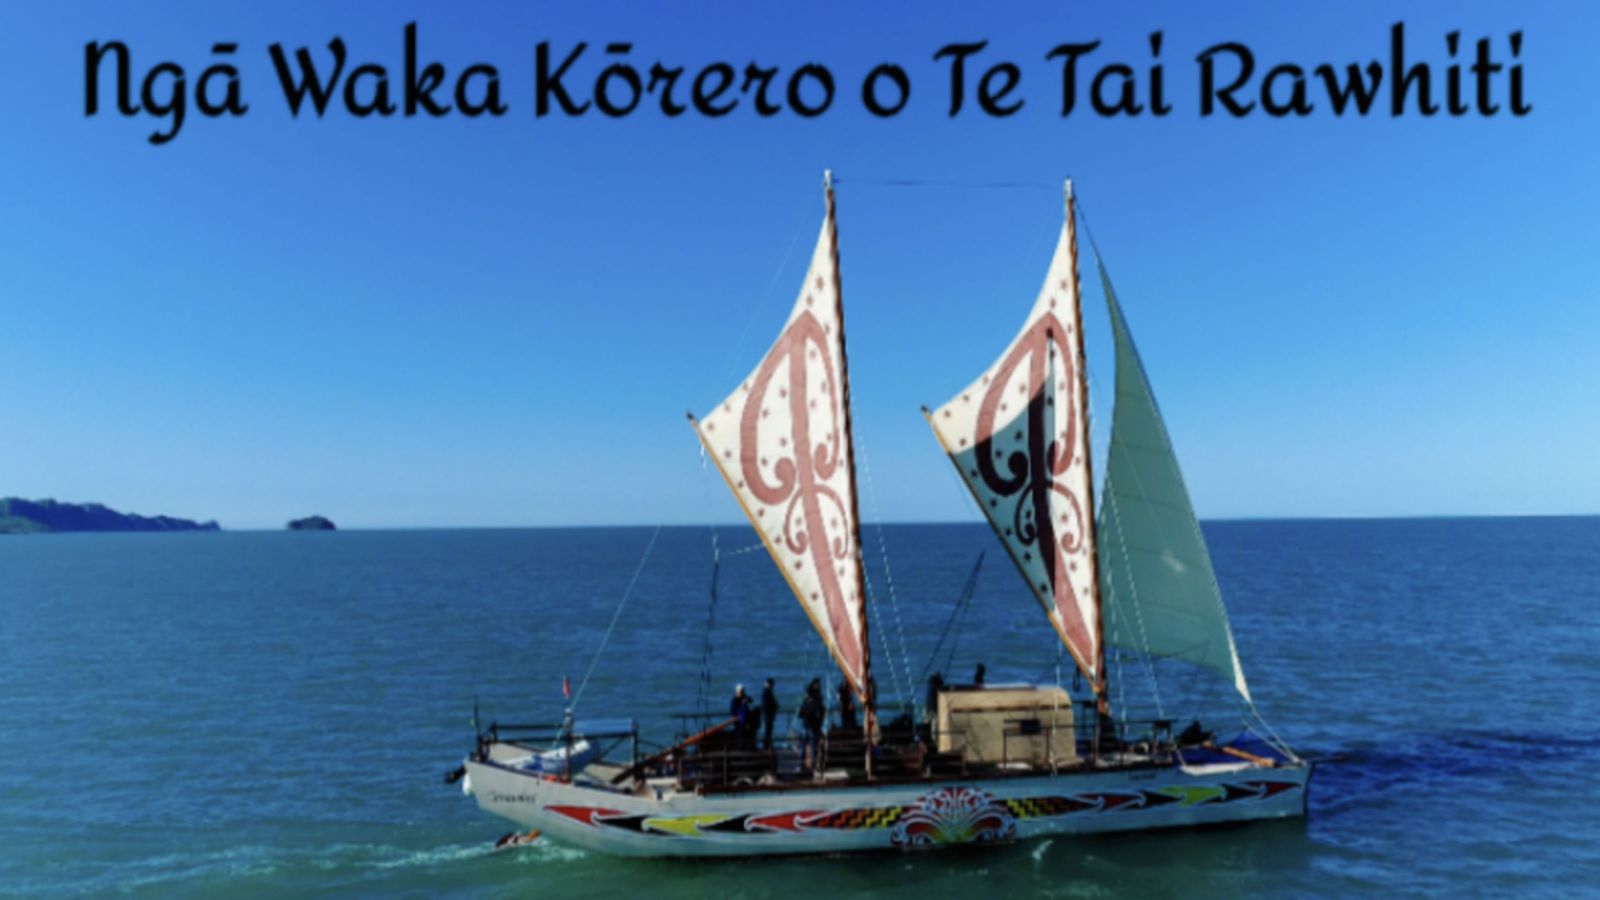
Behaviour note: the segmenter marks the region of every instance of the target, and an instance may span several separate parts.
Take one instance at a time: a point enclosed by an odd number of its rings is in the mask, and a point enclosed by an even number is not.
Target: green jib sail
[[[1108,460],[1100,509],[1098,555],[1107,644],[1158,658],[1183,660],[1226,676],[1248,702],[1249,695],[1209,555],[1157,403],[1121,309],[1102,264],[1099,271],[1110,314],[1116,352],[1115,401]]]

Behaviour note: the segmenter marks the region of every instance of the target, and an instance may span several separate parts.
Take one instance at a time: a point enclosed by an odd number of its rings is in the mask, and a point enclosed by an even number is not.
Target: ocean
[[[72,534],[0,537],[0,894],[23,896],[832,896],[1344,896],[1360,894],[1568,896],[1600,889],[1600,699],[1600,520],[1594,517],[1216,522],[1204,526],[1257,707],[1301,754],[1320,758],[1306,819],[1227,828],[1042,840],[975,852],[729,862],[625,861],[544,842],[496,854],[489,845],[509,828],[441,779],[471,748],[474,699],[485,723],[558,719],[565,676],[581,694],[579,716],[629,715],[669,739],[675,712],[695,710],[706,671],[713,705],[722,707],[734,684],[774,676],[785,699],[830,665],[802,613],[744,527],[716,528],[723,561],[716,606],[709,604],[711,528],[665,528],[641,569],[651,528],[328,532],[318,533]],[[875,666],[883,693],[905,692],[922,671],[980,550],[989,552],[950,667],[962,675],[981,660],[994,681],[1053,678],[1059,645],[984,524],[867,526],[863,544],[874,575]],[[615,615],[617,624],[585,685],[584,677]]]

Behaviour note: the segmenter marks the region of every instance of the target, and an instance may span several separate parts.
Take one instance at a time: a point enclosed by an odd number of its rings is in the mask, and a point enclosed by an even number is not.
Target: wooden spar
[[[1213,741],[1207,741],[1202,746],[1206,748],[1261,765],[1268,768],[1272,768],[1278,765],[1277,761],[1230,746],[1219,746]]]
[[[858,495],[851,411],[851,396],[842,295],[836,211],[831,170],[825,170],[826,219],[830,234],[830,246],[839,334],[840,352],[841,403],[850,479],[850,511],[857,566],[856,573],[860,620],[859,636],[862,662],[860,693],[862,698],[867,752],[865,767],[868,777],[872,775],[872,745],[876,730],[875,692],[871,679],[867,600]]]
[[[1100,583],[1099,544],[1098,523],[1095,512],[1087,365],[1082,314],[1081,286],[1078,271],[1078,252],[1075,222],[1075,200],[1071,180],[1067,179],[1064,186],[1067,226],[1072,253],[1072,273],[1075,303],[1074,308],[1077,357],[1077,375],[1080,405],[1082,411],[1085,454],[1085,469],[1088,498],[1088,523],[1091,539],[1091,595],[1095,617],[1096,656],[1093,685],[1099,714],[1109,716],[1110,710],[1105,661],[1104,620]]]
[[[626,779],[635,775],[644,768],[662,760],[679,751],[695,745],[735,724],[738,717],[733,717],[719,724],[704,730],[665,750],[639,761],[614,777],[611,783],[618,784]]]

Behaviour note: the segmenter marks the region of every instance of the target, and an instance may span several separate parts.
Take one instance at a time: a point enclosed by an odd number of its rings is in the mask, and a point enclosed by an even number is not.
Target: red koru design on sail
[[[787,502],[783,518],[783,544],[793,553],[806,558],[818,579],[841,660],[855,679],[861,675],[861,650],[847,611],[844,585],[840,581],[838,562],[853,558],[849,506],[826,483],[844,463],[842,416],[829,335],[808,309],[787,327],[758,370],[740,420],[740,471],[751,494],[762,503],[775,506]],[[775,401],[788,403],[791,431],[783,445],[786,454],[773,462],[771,482],[762,471],[758,436],[768,389],[782,362],[788,361],[788,384],[775,392]],[[824,434],[812,434],[813,398],[809,375],[818,368],[824,377],[820,399],[830,413]],[[830,536],[826,521],[826,513],[832,512],[836,533]]]
[[[1046,312],[1019,338],[990,379],[981,403],[976,425],[976,466],[984,487],[1001,498],[1022,494],[1014,507],[1010,534],[1022,547],[1037,547],[1049,581],[1049,587],[1072,645],[1089,660],[1093,644],[1078,605],[1065,556],[1083,550],[1087,524],[1082,500],[1066,485],[1057,480],[1074,462],[1080,427],[1075,403],[1068,401],[1065,410],[1057,410],[1054,430],[1047,425],[1052,405],[1049,379],[1060,376],[1065,385],[1076,385],[1075,358],[1067,342],[1067,333],[1055,315]],[[1005,456],[1006,472],[998,470],[995,447],[996,420],[1015,371],[1026,365],[1026,445]],[[1052,493],[1064,499],[1068,518],[1060,536],[1050,508]],[[1059,375],[1050,370],[1059,365]]]

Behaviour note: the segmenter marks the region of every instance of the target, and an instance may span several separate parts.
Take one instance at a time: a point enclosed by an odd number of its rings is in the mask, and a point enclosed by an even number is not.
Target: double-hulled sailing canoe
[[[547,728],[491,725],[465,763],[464,787],[486,810],[579,847],[632,856],[723,856],[834,852],[1010,841],[1048,835],[1201,825],[1303,815],[1311,766],[1271,733],[1254,709],[1209,557],[1165,427],[1116,295],[1099,265],[1113,332],[1116,389],[1109,450],[1097,512],[1091,457],[1074,197],[1067,183],[1064,222],[1045,281],[1017,337],[969,387],[924,415],[1082,676],[1086,696],[1076,699],[1058,685],[936,686],[917,720],[878,721],[872,677],[833,184],[825,177],[826,213],[804,281],[779,337],[754,371],[708,414],[691,420],[697,435],[865,711],[863,724],[830,729],[818,748],[758,750],[733,720],[712,725],[660,752],[643,755],[633,721],[565,722]],[[1198,721],[1178,734],[1161,713],[1138,722],[1115,704],[1108,650],[1147,661],[1143,671],[1181,666],[1225,683],[1244,712],[1236,736],[1219,741]]]

